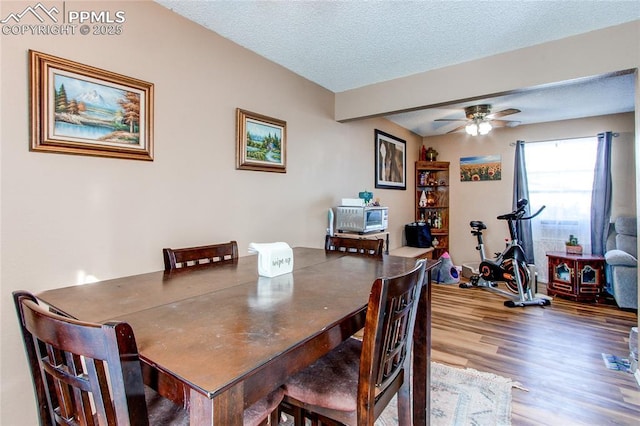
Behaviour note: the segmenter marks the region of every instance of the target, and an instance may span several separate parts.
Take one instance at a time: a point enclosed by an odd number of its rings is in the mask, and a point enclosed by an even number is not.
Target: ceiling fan
[[[487,104],[482,104],[478,105],[464,107],[466,119],[438,119],[434,121],[465,121],[466,123],[446,133],[454,133],[464,129],[469,134],[475,136],[479,134],[486,135],[493,127],[514,127],[521,123],[519,121],[503,120],[496,120],[498,118],[522,112],[519,109],[511,108],[496,112],[491,114],[491,105]]]

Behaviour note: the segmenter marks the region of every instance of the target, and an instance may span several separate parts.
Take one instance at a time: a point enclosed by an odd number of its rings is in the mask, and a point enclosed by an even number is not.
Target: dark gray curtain
[[[513,209],[516,210],[518,200],[523,198],[529,200],[529,194],[527,176],[525,162],[525,141],[517,141],[515,153],[514,178],[513,191]],[[532,238],[532,230],[530,221],[521,221],[516,224],[517,236],[520,244],[525,252],[528,264],[534,264],[534,252]],[[530,214],[530,206],[527,204],[525,217]]]
[[[598,134],[598,142],[592,194],[591,209],[591,240],[592,254],[599,255],[603,255],[605,251],[611,212],[611,196],[612,190],[611,167],[611,145],[613,136],[612,131]]]

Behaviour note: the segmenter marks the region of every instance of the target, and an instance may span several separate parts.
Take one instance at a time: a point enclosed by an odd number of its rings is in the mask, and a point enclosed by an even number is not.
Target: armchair
[[[611,227],[607,241],[605,256],[606,266],[606,291],[613,296],[617,304],[620,308],[631,309],[638,309],[637,242],[637,217],[618,217]]]

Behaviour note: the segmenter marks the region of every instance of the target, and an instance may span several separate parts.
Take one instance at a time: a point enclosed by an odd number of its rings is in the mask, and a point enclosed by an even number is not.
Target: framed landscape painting
[[[286,133],[286,122],[281,120],[237,108],[236,113],[237,145],[236,150],[236,169],[286,173],[286,150],[287,146]]]
[[[501,180],[501,155],[488,155],[484,156],[464,157],[460,157],[460,167],[461,181],[490,181]]]
[[[397,189],[406,190],[406,141],[376,129],[375,132],[375,188]]]
[[[136,79],[50,55],[30,50],[31,132],[31,151],[73,154],[153,161],[153,84]]]

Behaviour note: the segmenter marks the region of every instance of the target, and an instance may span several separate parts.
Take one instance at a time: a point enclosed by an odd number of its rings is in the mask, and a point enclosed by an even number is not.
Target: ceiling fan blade
[[[467,124],[460,126],[452,130],[447,132],[447,134],[454,133],[462,130],[465,129],[466,125]]]
[[[469,120],[466,119],[437,119],[433,121],[461,121],[465,122]]]
[[[520,121],[500,120],[490,120],[492,127],[515,127],[521,123]]]
[[[492,113],[487,116],[487,118],[491,120],[492,119],[514,114],[521,112],[519,109],[510,108],[498,112]]]

